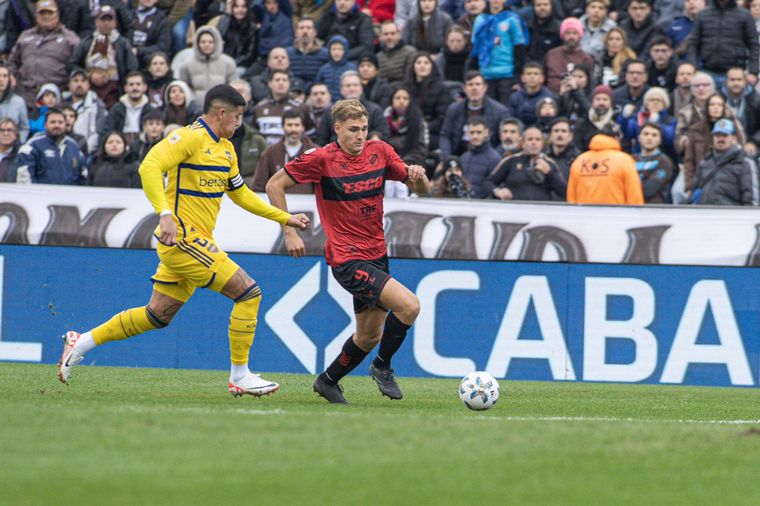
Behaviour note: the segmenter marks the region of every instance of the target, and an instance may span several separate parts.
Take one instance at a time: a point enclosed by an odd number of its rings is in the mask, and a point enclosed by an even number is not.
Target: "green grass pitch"
[[[234,399],[227,393],[225,372],[94,367],[77,367],[70,386],[58,384],[55,366],[2,363],[0,367],[0,505],[121,504],[400,505],[724,505],[760,505],[760,390],[598,384],[501,381],[502,395],[498,405],[486,412],[469,412],[457,398],[457,380],[399,378],[406,397],[401,402],[383,399],[364,370],[343,380],[350,406],[331,406],[311,392],[312,375],[266,374],[283,385],[279,392],[271,397]]]

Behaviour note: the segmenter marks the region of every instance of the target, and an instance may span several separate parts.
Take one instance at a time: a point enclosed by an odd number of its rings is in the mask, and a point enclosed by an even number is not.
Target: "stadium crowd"
[[[150,148],[173,130],[197,119],[206,91],[219,83],[231,83],[249,102],[243,123],[232,138],[245,181],[256,191],[263,191],[270,176],[305,150],[334,141],[330,107],[339,98],[359,98],[369,112],[369,137],[387,140],[406,162],[424,164],[433,182],[430,197],[635,204],[658,203],[726,205],[760,205],[757,159],[760,154],[760,96],[758,92],[760,1],[712,0],[603,0],[37,0],[0,0],[0,182],[140,187],[137,168]],[[405,186],[388,182],[386,197],[406,197]],[[310,185],[298,185],[292,191],[311,193]]]

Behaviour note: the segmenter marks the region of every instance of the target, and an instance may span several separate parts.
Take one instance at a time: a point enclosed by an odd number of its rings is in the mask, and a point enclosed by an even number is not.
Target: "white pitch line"
[[[657,419],[622,417],[593,417],[571,416],[492,416],[475,414],[465,411],[461,416],[443,415],[434,415],[426,416],[409,414],[389,413],[377,414],[396,417],[419,418],[454,419],[458,420],[471,419],[506,422],[567,422],[642,423],[648,424],[655,423],[688,424],[721,425],[760,425],[760,419]],[[188,413],[214,415],[225,414],[234,414],[250,416],[277,416],[281,415],[302,416],[365,416],[367,413],[359,413],[350,411],[351,407],[343,407],[338,411],[333,410],[316,413],[312,411],[293,410],[277,408],[271,409],[254,409],[240,408],[230,409],[222,407],[218,409],[202,407],[147,407],[139,405],[121,405],[117,410],[138,413]]]

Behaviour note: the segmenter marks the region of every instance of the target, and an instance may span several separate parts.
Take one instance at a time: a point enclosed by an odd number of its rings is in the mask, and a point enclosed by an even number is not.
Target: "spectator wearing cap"
[[[737,142],[735,125],[733,121],[724,118],[716,122],[711,132],[713,147],[710,152],[698,166],[696,176],[696,186],[692,194],[692,203],[703,205],[716,205],[755,206],[760,205],[760,186],[758,182],[758,170],[754,161],[745,155],[741,147]]]
[[[60,23],[57,4],[54,0],[39,0],[35,7],[36,26],[23,31],[13,49],[9,58],[9,69],[17,78],[17,90],[25,101],[28,108],[33,109],[39,87],[46,83],[51,83],[61,87],[65,86],[68,76],[67,63],[79,43],[79,37]]]
[[[563,42],[562,46],[550,50],[546,55],[544,62],[547,80],[547,87],[554,93],[559,93],[561,79],[570,72],[575,65],[584,65],[590,68],[594,68],[594,62],[591,56],[580,48],[580,42],[584,34],[583,26],[578,18],[571,17],[564,19],[560,26],[560,36]]]
[[[626,33],[629,46],[638,56],[649,53],[649,43],[652,37],[656,32],[656,26],[652,12],[652,0],[630,0],[627,7],[628,17],[621,22],[620,26]]]
[[[7,118],[13,120],[18,130],[18,134],[21,142],[25,142],[29,134],[29,124],[27,108],[26,104],[23,99],[15,93],[11,85],[11,77],[9,68],[4,63],[0,63],[0,118]]]
[[[117,29],[116,9],[112,6],[107,4],[101,4],[95,15],[96,32],[82,40],[69,61],[68,68],[69,72],[81,68],[87,71],[93,89],[104,102],[109,109],[117,102],[123,90],[126,75],[138,68],[138,62],[128,38],[122,36]]]
[[[30,135],[33,136],[38,133],[44,131],[45,127],[47,113],[49,109],[58,107],[61,101],[61,93],[59,88],[55,84],[47,83],[40,87],[38,91],[34,108],[31,113],[33,119],[30,119]]]
[[[314,19],[306,17],[300,19],[297,24],[296,28],[294,44],[286,49],[290,64],[291,73],[304,82],[304,91],[308,91],[314,81],[319,70],[329,59],[327,50],[316,36],[316,25]]]
[[[72,106],[77,115],[77,117],[72,130],[86,139],[88,153],[96,153],[99,146],[99,128],[107,114],[107,110],[103,102],[91,88],[86,72],[82,69],[76,69],[70,73],[68,84],[68,92],[63,95],[68,97],[66,102]]]
[[[135,140],[141,130],[142,122],[142,116],[155,109],[150,105],[147,95],[147,83],[144,74],[139,71],[132,71],[126,77],[125,89],[126,93],[120,98],[119,102],[112,107],[102,126],[102,132],[118,131],[124,135],[128,144]]]
[[[583,151],[589,150],[589,143],[594,136],[599,133],[604,132],[617,138],[620,129],[616,121],[612,97],[613,93],[610,87],[606,85],[598,85],[594,90],[591,97],[591,106],[586,115],[575,130],[575,144]]]
[[[516,75],[520,72],[525,61],[525,56],[528,42],[519,16],[508,8],[505,4],[505,0],[490,0],[490,14],[483,14],[477,18],[473,30],[473,43],[472,56],[477,59],[480,71],[487,83],[489,96],[508,106]]]
[[[329,41],[327,45],[329,57],[329,61],[322,66],[318,72],[316,78],[316,82],[321,82],[327,84],[331,94],[335,100],[341,99],[340,86],[341,77],[346,71],[353,70],[357,70],[357,66],[353,62],[349,61],[349,47],[347,39],[341,35],[334,35]]]
[[[132,34],[131,39],[132,47],[141,68],[147,66],[149,56],[158,51],[168,54],[171,50],[171,33],[166,14],[155,6],[159,0],[139,0],[138,5],[134,12],[132,23]]]
[[[384,109],[390,105],[392,89],[387,80],[379,75],[378,61],[376,56],[374,54],[362,56],[359,62],[358,70],[361,80],[363,88],[363,92],[366,99],[378,105]]]
[[[355,0],[335,0],[335,5],[322,17],[317,21],[317,37],[322,40],[331,40],[334,35],[341,35],[347,42],[348,60],[355,62],[363,55],[374,52],[374,31],[371,18],[360,11],[359,6]]]
[[[529,126],[533,125],[537,120],[537,106],[543,99],[547,98],[554,99],[554,95],[549,89],[544,86],[545,79],[544,68],[542,64],[538,62],[528,62],[523,67],[521,77],[522,87],[511,95],[509,100],[508,115],[520,119],[524,125]]]
[[[605,39],[608,32],[617,26],[616,22],[608,17],[610,0],[589,0],[586,4],[584,15],[580,18],[583,28],[583,35],[580,43],[581,49],[591,56],[595,60],[601,62],[605,54]]]
[[[604,133],[600,133],[593,136],[589,144],[589,150],[578,156],[571,166],[567,192],[567,201],[571,203],[616,205],[640,205],[644,203],[641,181],[636,169],[635,160],[628,154],[622,151],[618,138]]]
[[[431,190],[430,197],[435,198],[467,198],[471,197],[472,193],[470,184],[465,175],[460,158],[456,156],[446,156],[435,172],[430,186]]]

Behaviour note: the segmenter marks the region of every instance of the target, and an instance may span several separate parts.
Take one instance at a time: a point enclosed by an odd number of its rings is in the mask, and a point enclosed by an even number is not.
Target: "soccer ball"
[[[499,383],[488,373],[483,371],[476,371],[465,376],[462,380],[459,387],[459,397],[470,410],[485,410],[490,408],[498,401],[500,393]]]

